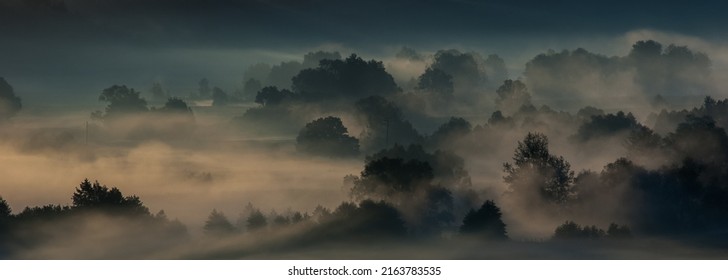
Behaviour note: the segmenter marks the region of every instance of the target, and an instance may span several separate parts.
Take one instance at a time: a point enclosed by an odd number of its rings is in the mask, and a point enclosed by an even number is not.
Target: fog
[[[544,4],[537,1],[373,1],[359,4],[349,1],[122,1],[52,0],[30,1],[0,0],[0,159],[0,259],[32,259],[443,258],[541,258],[546,259],[725,258],[727,188],[728,120],[728,44],[724,38],[725,4],[627,3],[623,1],[593,7],[572,1]]]
[[[256,144],[255,136],[241,134],[231,135],[222,130],[204,129],[205,135],[196,135],[186,143],[169,144],[154,140],[135,142],[120,140],[110,143],[97,143],[99,136],[95,134],[94,124],[91,124],[89,143],[85,145],[85,132],[83,118],[68,116],[62,119],[36,119],[13,123],[13,127],[5,127],[4,131],[13,131],[13,135],[3,143],[2,161],[8,163],[2,171],[4,185],[13,187],[4,188],[3,195],[15,209],[20,211],[23,207],[67,202],[76,185],[85,178],[121,188],[125,193],[139,195],[155,212],[161,209],[191,224],[200,225],[211,209],[215,208],[230,213],[240,212],[245,204],[252,202],[265,208],[284,210],[288,208],[311,209],[319,204],[331,207],[346,197],[340,189],[343,174],[353,173],[361,168],[361,163],[354,160],[342,160],[334,162],[297,156],[290,147],[271,149]],[[54,123],[72,123],[76,120],[77,125],[70,127],[53,127]]]

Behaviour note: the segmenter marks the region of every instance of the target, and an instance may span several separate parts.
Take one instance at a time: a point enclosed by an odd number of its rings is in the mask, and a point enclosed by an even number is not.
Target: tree
[[[639,124],[635,118],[631,113],[625,114],[620,110],[617,114],[597,115],[591,117],[591,120],[581,125],[579,128],[575,138],[581,141],[586,141],[610,136],[614,135],[638,130],[645,127]]]
[[[205,234],[218,236],[223,235],[234,233],[236,229],[229,221],[227,217],[221,212],[219,212],[215,209],[213,209],[206,222],[204,228]]]
[[[114,213],[129,214],[142,214],[149,215],[149,209],[145,207],[137,196],[124,196],[118,188],[114,187],[110,189],[102,185],[97,181],[92,184],[88,179],[85,179],[75,191],[72,197],[73,207],[77,209],[100,210]]]
[[[447,99],[451,98],[454,91],[453,79],[452,76],[443,71],[439,69],[427,68],[425,71],[418,79],[417,89],[427,92],[435,94],[440,97]]]
[[[570,200],[573,196],[573,192],[574,172],[570,170],[570,164],[562,157],[557,157],[549,153],[548,146],[548,140],[546,136],[540,133],[528,133],[522,142],[519,140],[513,159],[515,163],[504,163],[504,170],[506,173],[505,180],[510,186],[511,191],[518,192],[530,192],[529,188],[533,188],[537,189],[541,196],[548,201],[562,204]]]
[[[8,218],[12,215],[12,212],[11,208],[5,199],[2,198],[2,196],[0,196],[0,221],[1,221]]]
[[[507,115],[512,115],[518,111],[523,105],[527,106],[531,105],[531,97],[525,84],[519,80],[511,80],[509,79],[504,81],[502,85],[496,90],[497,95],[495,103],[498,109]]]
[[[104,89],[99,97],[99,101],[110,103],[105,107],[105,115],[99,117],[106,119],[147,112],[148,110],[146,100],[140,97],[140,93],[124,85],[120,86],[115,84],[111,87]]]
[[[582,233],[582,229],[581,226],[572,221],[566,221],[565,223],[557,227],[554,232],[554,239],[572,239],[581,237]]]
[[[615,57],[611,58],[603,55],[593,53],[581,48],[572,51],[566,50],[559,52],[551,50],[546,53],[539,54],[527,63],[524,73],[525,79],[528,83],[531,91],[538,96],[546,96],[560,100],[569,100],[573,102],[584,101],[579,99],[585,97],[587,93],[601,89],[596,87],[612,90],[611,86],[617,83],[616,77],[620,68],[619,59]]]
[[[449,121],[438,128],[428,139],[429,144],[433,147],[440,148],[447,148],[455,146],[453,142],[458,140],[464,137],[470,133],[472,129],[472,125],[466,120],[462,118],[456,117],[451,117]]]
[[[582,108],[577,112],[577,117],[587,121],[592,119],[591,118],[594,116],[604,115],[604,111],[601,109],[591,106],[587,106]]]
[[[420,145],[412,144],[406,147],[396,144],[390,148],[381,150],[376,153],[366,156],[365,161],[367,165],[376,160],[384,158],[397,159],[401,159],[405,162],[413,160],[427,163],[432,169],[435,184],[453,187],[471,187],[470,177],[465,167],[465,162],[463,158],[449,151],[437,150],[433,153],[429,153]]]
[[[166,113],[175,114],[188,115],[192,116],[193,113],[191,108],[187,104],[186,102],[181,99],[174,97],[168,99],[164,106],[159,110]]]
[[[400,91],[391,75],[387,73],[382,63],[378,61],[365,61],[355,54],[343,60],[331,60],[327,59],[321,60],[317,68],[305,69],[300,72],[292,79],[294,91],[299,94],[307,101],[327,101],[354,100],[374,95],[391,95]]]
[[[258,92],[255,98],[255,102],[267,107],[280,105],[287,101],[295,99],[295,94],[287,89],[280,90],[274,86],[268,86],[270,87],[265,87]]]
[[[671,148],[675,154],[675,161],[681,161],[687,157],[706,163],[718,163],[722,164],[728,160],[728,137],[724,128],[716,126],[715,121],[709,116],[698,116],[688,115],[684,122],[678,125],[674,133],[670,133],[665,139],[667,146]]]
[[[562,240],[585,239],[599,239],[603,238],[607,235],[604,230],[600,229],[593,225],[591,226],[581,226],[572,221],[566,221],[565,223],[557,227],[554,232],[553,238]]]
[[[352,178],[352,185],[351,193],[353,197],[358,199],[373,198],[381,199],[403,194],[408,195],[412,193],[419,188],[424,186],[428,186],[433,178],[433,174],[432,167],[426,162],[415,160],[410,160],[406,161],[401,158],[393,158],[383,157],[367,162],[364,169],[359,177]]]
[[[287,226],[291,224],[291,220],[289,217],[279,214],[275,214],[274,216],[273,214],[272,225],[274,227],[282,227]]]
[[[635,82],[642,87],[643,91],[652,94],[703,94],[710,91],[711,77],[711,61],[705,53],[694,52],[685,46],[670,45],[666,47],[655,41],[649,40],[647,41],[639,41],[634,44],[630,53],[625,60],[632,69],[636,70]]]
[[[319,225],[315,227],[311,235],[315,238],[325,237],[327,241],[336,240],[347,240],[351,241],[356,240],[379,241],[390,238],[401,238],[406,235],[407,230],[398,210],[389,204],[383,201],[375,202],[371,200],[363,200],[358,205],[348,202],[344,202],[329,215],[322,219]]]
[[[22,107],[21,100],[18,96],[16,96],[13,88],[4,78],[0,77],[0,121],[8,119],[16,115],[20,111]]]
[[[487,76],[484,69],[480,63],[482,60],[476,53],[461,53],[460,51],[452,49],[454,50],[441,50],[436,53],[431,68],[440,70],[452,76],[453,81],[456,91],[464,90],[473,89],[483,84],[487,81]]]
[[[611,223],[608,228],[607,232],[607,236],[610,238],[614,238],[619,239],[628,238],[632,237],[631,232],[631,231],[628,226],[623,225],[621,226],[614,223]]]
[[[254,231],[266,228],[268,224],[267,219],[258,209],[252,209],[252,210],[247,219],[246,222],[247,229],[250,231]]]
[[[658,42],[652,40],[642,41],[642,40],[634,43],[630,52],[629,57],[634,60],[659,59],[659,57],[662,53],[662,45]]]
[[[21,222],[33,220],[50,220],[65,216],[71,213],[71,207],[51,204],[46,205],[30,207],[26,207],[19,213],[14,217],[17,221],[21,221]]]
[[[507,239],[506,225],[501,218],[502,214],[499,207],[497,207],[493,201],[487,200],[477,211],[473,210],[470,210],[463,220],[463,224],[460,228],[460,232],[464,234],[469,234],[476,235],[495,240],[503,240]]]
[[[513,119],[513,117],[505,117],[501,111],[496,111],[491,114],[491,116],[488,120],[488,124],[492,126],[498,126],[513,127],[515,123]]]
[[[325,118],[320,118],[309,123],[300,131],[296,139],[296,147],[298,151],[308,153],[337,157],[354,156],[359,154],[359,141],[355,138],[348,135],[348,131],[339,118],[330,116]]]
[[[10,219],[13,217],[11,209],[8,203],[0,195],[0,248],[3,248],[4,238],[8,232],[8,228],[10,223]]]
[[[355,111],[360,123],[364,124],[365,128],[361,133],[359,138],[362,142],[363,150],[367,151],[378,150],[382,148],[387,148],[392,144],[406,145],[420,143],[424,140],[414,128],[411,123],[402,117],[402,112],[397,105],[380,96],[371,96],[358,100],[355,104]]]

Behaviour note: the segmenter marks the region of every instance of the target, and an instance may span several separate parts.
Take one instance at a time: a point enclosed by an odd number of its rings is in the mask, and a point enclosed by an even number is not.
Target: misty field
[[[631,11],[620,13],[624,22],[600,25],[591,20],[604,16],[591,10],[571,14],[589,23],[577,24],[552,16],[575,7],[477,3],[469,1],[435,1],[417,4],[418,14],[402,1],[357,7],[378,16],[378,22],[347,14],[341,3],[289,3],[285,1],[240,1],[176,4],[166,1],[109,1],[108,7],[84,0],[0,1],[0,28],[6,38],[0,49],[0,259],[725,259],[728,255],[728,65],[728,48],[710,25],[697,18],[690,26],[658,24],[662,10],[656,12],[653,26]],[[509,24],[513,10],[523,12],[523,30]],[[193,16],[199,9],[218,16],[203,22]],[[408,11],[410,23],[382,11]],[[439,24],[440,11],[463,20]],[[717,8],[699,14],[709,18]],[[504,26],[493,30],[481,26]]]

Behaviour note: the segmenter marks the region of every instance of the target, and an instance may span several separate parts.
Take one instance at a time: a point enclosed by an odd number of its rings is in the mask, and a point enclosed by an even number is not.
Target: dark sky
[[[726,33],[728,3],[721,1],[485,1],[455,0],[451,1],[377,0],[364,1],[342,0],[13,0],[0,0],[0,32],[3,38],[0,48],[0,74],[21,91],[28,91],[30,95],[47,95],[52,87],[57,97],[71,94],[94,97],[95,93],[79,92],[98,90],[112,83],[146,83],[164,76],[171,80],[199,76],[218,77],[230,86],[234,77],[240,77],[246,66],[256,62],[281,60],[277,53],[302,53],[323,45],[335,45],[366,54],[381,54],[388,47],[405,45],[427,50],[461,46],[476,50],[481,49],[514,51],[540,49],[543,42],[575,41],[584,42],[590,38],[619,36],[632,30],[647,29],[698,37],[711,42],[720,42]],[[563,46],[574,49],[580,45]]]
[[[419,43],[442,41],[478,41],[480,36],[521,36],[551,34],[561,35],[616,34],[634,29],[647,28],[704,36],[715,36],[725,34],[727,4],[722,1],[541,1],[454,1],[376,0],[362,1],[340,0],[170,0],[0,0],[2,11],[2,31],[14,38],[36,39],[40,36],[62,40],[82,40],[76,44],[97,42],[149,47],[172,45],[237,47],[269,47],[273,44],[303,44],[321,41],[333,41],[352,45],[378,43]]]

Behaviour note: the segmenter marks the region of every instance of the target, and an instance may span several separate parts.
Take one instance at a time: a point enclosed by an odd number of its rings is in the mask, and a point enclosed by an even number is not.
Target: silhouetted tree
[[[635,80],[645,92],[655,94],[673,93],[678,94],[704,94],[710,90],[711,62],[706,54],[698,52],[694,52],[685,46],[668,45],[665,49],[659,42],[649,41],[639,41],[634,44],[630,53],[625,61],[636,70]]]
[[[668,135],[665,140],[667,144],[675,153],[675,160],[680,161],[687,157],[706,163],[710,162],[722,164],[728,160],[728,136],[723,128],[717,127],[714,120],[709,116],[695,116],[689,115],[683,123],[679,124],[675,132]]]
[[[532,93],[538,96],[546,96],[560,100],[577,101],[587,93],[594,90],[595,84],[604,80],[604,87],[616,82],[617,75],[620,68],[619,59],[593,53],[581,48],[572,51],[566,50],[559,52],[550,50],[546,53],[539,54],[527,63],[524,73],[526,80]]]
[[[320,118],[309,123],[300,131],[296,139],[297,143],[297,151],[309,153],[329,156],[333,157],[352,156],[358,155],[359,151],[359,141],[355,138],[348,135],[348,131],[339,118],[330,116],[325,118]]]
[[[19,112],[22,107],[21,100],[18,96],[16,96],[13,88],[4,78],[0,77],[0,121],[3,120],[8,119],[14,116]]]
[[[293,90],[308,101],[333,101],[357,99],[373,95],[390,95],[400,91],[391,75],[385,71],[382,62],[372,60],[368,62],[353,54],[344,60],[322,60],[317,68],[303,70],[293,78]]]
[[[290,220],[292,224],[296,224],[304,221],[308,219],[309,218],[308,213],[302,214],[298,211],[295,211],[291,216]]]
[[[577,117],[578,117],[584,120],[590,120],[595,116],[604,115],[604,111],[595,107],[591,106],[587,106],[585,107],[580,109],[577,113]]]
[[[267,218],[257,209],[253,209],[253,210],[249,215],[246,221],[246,226],[249,232],[250,231],[254,231],[267,228],[268,223]]]
[[[481,85],[487,81],[487,76],[484,69],[479,62],[483,60],[474,53],[461,53],[460,51],[452,49],[454,50],[441,50],[436,53],[431,68],[440,70],[452,76],[455,88],[455,90],[467,90]]]
[[[624,145],[628,151],[629,158],[645,157],[649,158],[656,159],[662,154],[664,154],[663,148],[664,144],[663,138],[650,129],[644,126],[638,126],[638,128],[631,130],[624,143]]]
[[[488,239],[499,240],[503,240],[508,239],[505,224],[501,218],[502,214],[499,207],[497,207],[493,201],[487,200],[477,211],[471,210],[466,215],[460,228],[460,233],[482,236]]]
[[[263,105],[264,106],[275,106],[280,105],[285,102],[294,99],[295,97],[294,93],[286,89],[280,90],[276,87],[265,87],[258,92],[255,98],[255,102]]]
[[[378,150],[382,148],[386,148],[391,145],[397,143],[401,145],[405,145],[421,143],[423,140],[422,136],[415,130],[410,122],[403,119],[401,110],[393,103],[380,96],[372,96],[359,100],[355,104],[355,108],[356,114],[360,121],[365,127],[361,133],[359,138],[362,144],[363,150],[367,151]]]
[[[631,113],[626,114],[620,110],[617,114],[597,115],[591,116],[591,120],[585,123],[580,126],[577,133],[574,138],[580,141],[588,141],[594,139],[599,139],[610,136],[616,135],[620,133],[626,133],[640,130],[644,128],[635,118]]]
[[[145,207],[137,196],[124,196],[118,188],[114,187],[110,189],[97,182],[92,183],[86,178],[76,190],[72,197],[73,207],[79,209],[101,210],[115,213],[136,215],[143,214],[149,214],[149,210]]]
[[[606,233],[609,238],[622,239],[627,238],[631,238],[632,236],[631,231],[628,227],[623,225],[621,226],[614,223],[611,223],[608,228],[607,233]]]
[[[300,97],[287,89],[280,89],[273,86],[271,87],[265,87],[259,91],[255,98],[255,102],[262,105],[261,107],[254,107],[247,110],[242,117],[238,118],[248,128],[261,131],[258,133],[290,133],[301,129],[306,123],[307,117],[302,116],[297,109],[296,105],[300,103]]]
[[[222,212],[218,212],[215,208],[213,210],[205,223],[204,228],[205,234],[217,236],[230,234],[236,231],[235,227],[231,224],[226,216]]]
[[[582,230],[581,226],[572,221],[567,221],[561,225],[556,228],[553,237],[556,239],[574,239],[582,237]]]
[[[599,239],[604,238],[606,234],[604,230],[600,229],[593,225],[583,227],[579,225],[572,221],[566,221],[565,223],[557,227],[555,230],[553,238],[562,240],[585,239]]]
[[[630,52],[629,57],[636,60],[654,60],[658,59],[662,53],[662,45],[658,42],[652,40],[642,41],[642,40],[634,43]]]
[[[4,246],[6,236],[9,235],[10,221],[12,217],[13,219],[12,211],[9,205],[6,200],[4,200],[0,195],[0,250],[7,250],[3,248]]]
[[[455,141],[460,140],[471,132],[472,126],[468,121],[462,118],[456,117],[451,117],[449,121],[441,126],[428,138],[428,142],[431,147],[438,148],[451,148],[455,146]]]
[[[525,84],[518,80],[511,80],[509,79],[504,81],[502,85],[496,90],[497,96],[495,102],[498,109],[507,115],[512,115],[525,105],[531,105],[531,97]]]
[[[413,160],[417,161],[426,162],[432,168],[435,184],[438,185],[464,187],[469,187],[471,184],[469,174],[465,168],[465,164],[463,158],[449,151],[437,150],[433,153],[426,152],[422,145],[410,145],[406,147],[396,144],[388,149],[384,149],[366,157],[365,161],[367,164],[376,160],[384,158],[396,159],[398,158],[407,161]]]
[[[193,113],[191,108],[187,104],[186,102],[181,99],[174,97],[168,99],[162,108],[157,110],[166,113],[186,115],[192,116]]]
[[[291,219],[288,217],[280,214],[276,214],[272,216],[272,226],[277,227],[281,227],[286,226],[291,224]]]
[[[114,86],[104,89],[99,97],[99,101],[107,102],[108,104],[105,109],[105,114],[101,116],[98,112],[93,116],[100,118],[107,119],[114,118],[126,115],[142,113],[148,111],[146,100],[140,97],[140,93],[136,91],[132,88],[128,88],[125,86],[114,85]]]
[[[12,215],[12,211],[11,208],[5,199],[2,198],[2,196],[0,196],[0,220],[7,219]]]
[[[46,221],[56,219],[60,217],[68,216],[71,212],[72,208],[69,206],[64,206],[58,205],[51,204],[47,205],[30,207],[26,207],[19,213],[14,217],[17,222],[22,223],[32,221],[39,221],[37,220]]]
[[[359,178],[355,178],[351,192],[352,196],[359,199],[372,198],[379,198],[379,199],[412,192],[420,186],[428,186],[433,177],[432,169],[428,163],[416,160],[405,161],[400,158],[393,158],[383,157],[367,163]]]
[[[491,114],[491,116],[488,120],[488,124],[494,126],[501,126],[510,127],[514,126],[515,123],[512,117],[505,117],[501,111],[496,111]]]
[[[352,203],[344,202],[309,233],[314,238],[319,240],[334,241],[380,241],[388,239],[397,239],[405,237],[407,232],[405,225],[397,209],[383,201],[376,202],[369,200],[364,200],[357,205]]]
[[[454,91],[454,87],[452,79],[452,76],[443,71],[439,69],[427,68],[425,71],[418,79],[417,89],[427,92],[435,94],[437,96],[442,98],[442,100],[448,100],[451,98]]]
[[[327,208],[320,205],[317,205],[312,213],[312,216],[316,221],[321,222],[321,221],[329,218],[331,214],[331,211]]]
[[[513,159],[515,163],[504,163],[504,171],[506,172],[505,181],[510,185],[510,189],[515,192],[529,191],[522,188],[536,188],[544,199],[557,203],[564,203],[571,199],[573,195],[573,190],[574,172],[570,170],[570,164],[562,157],[558,157],[550,154],[548,148],[548,140],[545,135],[538,133],[528,133],[523,141],[519,141]]]

